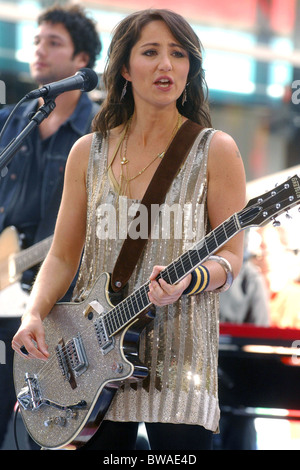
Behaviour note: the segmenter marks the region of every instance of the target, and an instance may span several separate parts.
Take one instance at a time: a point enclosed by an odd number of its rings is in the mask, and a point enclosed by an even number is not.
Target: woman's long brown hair
[[[127,121],[134,112],[134,103],[130,81],[127,85],[127,92],[121,101],[121,95],[125,82],[121,73],[124,65],[129,70],[129,61],[132,48],[140,38],[142,28],[150,22],[160,20],[164,21],[176,39],[189,54],[190,66],[187,83],[187,101],[182,106],[182,95],[177,101],[178,111],[184,116],[205,127],[211,127],[211,122],[208,103],[208,93],[202,65],[202,46],[197,35],[186,20],[180,14],[164,9],[151,9],[136,12],[128,16],[118,24],[114,31],[113,37],[108,52],[108,57],[103,76],[103,80],[106,91],[106,97],[99,112],[95,117],[93,124],[94,131],[100,131],[105,137],[108,131]]]

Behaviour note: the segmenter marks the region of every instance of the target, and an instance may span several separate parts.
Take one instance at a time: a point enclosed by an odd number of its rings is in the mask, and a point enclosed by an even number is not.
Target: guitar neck
[[[161,278],[170,284],[176,284],[185,277],[214,253],[230,239],[242,229],[239,223],[237,214],[234,214],[222,224],[212,231],[199,242],[166,267],[159,275],[157,279]],[[150,282],[148,281],[116,306],[104,315],[103,320],[109,336],[113,336],[117,332],[129,323],[143,311],[151,305],[148,296]]]
[[[18,253],[13,255],[14,262],[15,264],[15,268],[16,274],[20,274],[44,260],[44,259],[48,252],[52,242],[53,236],[47,238],[24,250]]]

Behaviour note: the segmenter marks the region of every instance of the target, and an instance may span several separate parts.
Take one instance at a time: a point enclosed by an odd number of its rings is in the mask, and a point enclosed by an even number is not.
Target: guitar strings
[[[54,374],[56,373],[57,369],[61,372],[59,364],[59,360],[60,356],[65,354],[68,358],[68,351],[67,351],[69,340],[61,349],[59,352],[54,350],[54,352],[51,356],[47,361],[41,368],[36,375],[38,376],[39,380],[44,380],[43,386],[46,386],[49,382]],[[89,339],[96,337],[95,322],[91,322],[93,323],[80,333],[81,338],[83,342]],[[104,317],[112,313],[121,305],[119,304],[111,310],[105,313],[103,316]],[[145,288],[148,283],[139,289]],[[124,303],[128,298],[123,301]],[[53,365],[55,366],[53,370]],[[150,300],[148,303],[150,304]],[[131,319],[127,321],[129,322]]]
[[[111,310],[107,312],[103,315],[103,322],[107,318],[111,319],[110,324],[114,322],[117,328],[113,333],[114,333],[123,325],[117,325],[117,318],[119,318],[118,313],[121,314],[125,312],[125,314],[129,312],[128,307],[129,300],[134,308],[133,299],[136,300],[138,305],[139,301],[143,303],[143,297],[147,284],[140,288]],[[206,239],[210,237],[213,234],[209,234],[204,239],[197,243],[195,245],[192,249],[182,255],[182,257],[178,260],[183,259],[183,262],[191,261],[193,265],[201,261],[197,248],[200,244],[202,248],[207,246]],[[39,376],[42,380],[44,374],[45,377],[49,369],[51,369],[53,361],[59,366],[58,361],[59,356],[67,353],[68,342],[67,344],[61,348],[60,352],[55,352],[44,365],[39,372]],[[175,266],[176,260],[162,272],[167,273],[170,278],[173,274],[177,275],[176,264]],[[96,333],[92,323],[91,328],[88,328],[81,334],[82,340],[88,339],[92,331],[95,336]],[[223,223],[222,226],[216,228],[216,237],[223,233],[227,236],[223,229]],[[230,219],[228,223],[235,226],[235,220]],[[128,320],[125,321],[130,321],[133,317]],[[146,306],[142,305],[145,309]]]
[[[198,262],[203,262],[204,258],[201,260],[198,252],[205,246],[207,249],[207,241],[214,237],[216,243],[218,238],[223,233],[226,237],[224,244],[228,239],[225,227],[226,222],[227,224],[227,229],[234,229],[230,236],[233,236],[237,230],[235,217],[233,216],[209,234],[202,240],[195,244],[193,248],[189,250],[176,260],[171,263],[160,275],[162,278],[164,274],[168,274],[170,281],[173,274],[174,274],[178,277],[179,262],[182,263],[182,267],[186,269],[187,262],[191,262],[191,267],[195,267]],[[145,284],[135,292],[111,310],[107,312],[103,315],[103,320],[104,322],[106,317],[111,319],[111,325],[113,321],[117,326],[116,318],[118,318],[118,313],[121,314],[128,313],[124,307],[123,303],[125,303],[125,308],[130,300],[134,310],[135,309],[132,298],[136,299],[136,304],[139,308],[138,303],[139,299],[143,303],[143,295],[147,293],[146,288],[149,284]],[[51,361],[50,357],[45,366],[41,369],[40,374],[45,371]],[[136,312],[132,318],[126,316],[124,325],[132,319],[136,314]],[[264,202],[274,198],[270,192],[270,195]],[[111,336],[123,326],[122,325],[110,334]],[[66,352],[67,345],[61,349],[62,353]],[[246,212],[248,208],[245,208],[239,213],[242,214]],[[251,207],[256,207],[260,205],[258,202]],[[198,261],[195,262],[195,257],[198,257]],[[278,193],[285,189],[279,189]],[[215,247],[217,248],[222,245],[220,244]],[[142,288],[145,291],[141,294]],[[197,248],[200,244],[202,248]],[[56,358],[52,356],[52,360]],[[89,334],[91,332],[85,331]],[[58,352],[54,355],[57,356]],[[121,311],[123,306],[123,312]],[[187,270],[185,274],[187,274]]]
[[[209,252],[208,245],[209,241],[214,239],[215,243],[215,249],[221,246],[221,242],[218,246],[217,241],[221,235],[226,236],[222,243],[223,245],[228,239],[235,234],[238,228],[235,217],[231,216],[228,220],[211,232],[203,239],[195,244],[193,247],[176,260],[171,263],[165,270],[160,273],[160,278],[167,274],[171,281],[174,274],[178,279],[178,263],[182,261],[183,266],[190,265],[192,270],[198,264],[204,261],[204,257],[201,259],[199,252],[202,249],[206,249],[206,258],[213,252]],[[151,304],[150,301],[143,305],[144,297],[147,292],[146,288],[150,283],[146,283],[116,306],[107,312],[103,314],[102,318],[104,322],[107,318],[111,325],[114,323],[117,327],[114,331],[108,333],[111,337],[120,329],[132,320],[138,313]],[[56,373],[57,366],[60,371],[59,360],[60,355],[68,354],[67,350],[69,341],[58,352],[54,351],[54,353],[43,366],[38,373],[39,379],[47,378],[51,378],[51,372]],[[91,335],[96,335],[94,321],[90,328],[83,331],[80,335],[83,341],[91,337]],[[128,304],[130,301],[134,311],[135,309],[134,302],[135,300],[139,311],[134,313],[134,315],[128,319],[127,314],[131,312]],[[125,316],[125,322],[122,326],[117,324],[117,319],[121,315]],[[139,300],[142,304],[143,308],[139,308]],[[55,366],[55,370],[52,369],[53,363]],[[230,233],[229,238],[227,232]],[[188,274],[186,270],[185,275]],[[50,368],[50,374],[48,371]]]
[[[106,318],[110,319],[110,324],[114,324],[118,327],[109,335],[113,336],[118,330],[126,325],[126,323],[131,321],[134,317],[138,313],[151,304],[150,301],[145,305],[143,305],[145,294],[147,294],[146,288],[150,283],[146,283],[116,306],[112,309],[104,314],[102,318],[105,323]],[[170,281],[174,273],[178,278],[178,266],[176,270],[176,263],[182,262],[186,267],[187,263],[192,264],[191,268],[195,267],[197,264],[201,263],[201,259],[199,255],[199,247],[197,250],[197,246],[201,245],[200,249],[206,247],[207,254],[212,254],[207,251],[207,241],[214,236],[216,240],[222,233],[226,237],[223,243],[225,243],[228,239],[227,234],[224,229],[224,224],[228,225],[227,229],[236,229],[235,219],[232,217],[226,222],[207,235],[204,239],[197,243],[193,247],[172,263],[161,273],[161,277],[165,274],[169,275]],[[51,374],[48,371],[56,373],[56,370],[51,370],[53,364],[60,369],[59,362],[60,355],[68,354],[67,350],[69,341],[61,348],[60,352],[54,352],[54,353],[43,366],[38,373],[39,379],[43,379],[43,377],[51,378]],[[91,334],[96,335],[94,324],[94,321],[90,328],[83,331],[80,335],[83,341],[91,337]],[[128,318],[127,314],[131,311],[128,305],[129,301],[135,311],[134,300],[140,311],[134,312],[134,316]],[[120,315],[125,316],[125,322],[122,326],[117,324],[117,319]],[[143,308],[138,307],[139,301],[143,306]],[[220,246],[219,244],[216,248]]]

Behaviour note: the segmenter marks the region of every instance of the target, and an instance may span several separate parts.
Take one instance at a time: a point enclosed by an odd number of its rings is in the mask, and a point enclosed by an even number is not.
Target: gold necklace
[[[162,159],[164,156],[174,136],[180,127],[182,122],[182,117],[178,112],[177,122],[172,132],[171,137],[164,151],[159,153],[143,168],[134,176],[128,177],[128,169],[127,164],[130,163],[127,157],[127,144],[131,126],[132,116],[128,121],[126,125],[126,129],[121,143],[120,150],[121,167],[120,178],[120,195],[126,195],[127,191],[129,192],[129,196],[131,199],[130,186],[130,182],[132,181],[144,173],[158,158]],[[127,168],[126,169],[126,177],[123,172],[123,167]],[[124,152],[122,151],[123,147],[124,142]]]

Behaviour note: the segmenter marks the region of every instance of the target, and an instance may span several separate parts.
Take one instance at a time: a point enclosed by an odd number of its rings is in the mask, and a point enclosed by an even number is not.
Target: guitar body
[[[126,379],[138,380],[147,376],[148,371],[140,362],[138,356],[139,335],[149,321],[153,319],[151,312],[145,312],[126,327],[109,339],[103,334],[101,316],[112,307],[107,295],[110,275],[103,273],[95,284],[92,292],[84,302],[57,304],[44,321],[46,340],[49,348],[50,358],[46,363],[38,360],[29,360],[16,354],[14,360],[14,380],[22,417],[28,432],[35,441],[42,447],[50,449],[65,448],[75,449],[86,443],[98,429],[117,390]]]
[[[0,239],[0,290],[3,289],[12,283],[17,281],[21,275],[15,272],[14,265],[9,258],[21,250],[20,244],[19,235],[15,227],[11,226],[5,229],[1,234]]]

